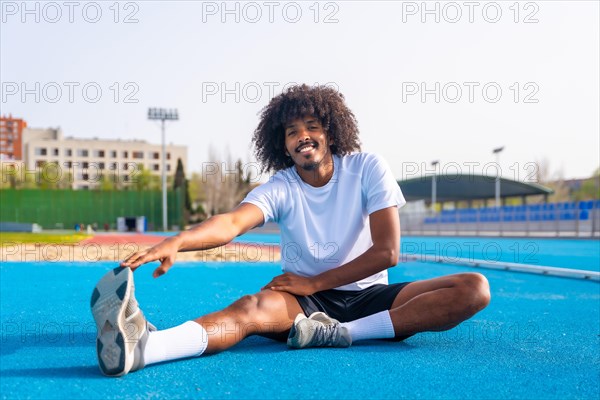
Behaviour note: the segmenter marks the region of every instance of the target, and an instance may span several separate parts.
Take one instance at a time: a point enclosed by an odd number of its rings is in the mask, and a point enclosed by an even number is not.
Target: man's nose
[[[303,142],[310,139],[309,133],[308,129],[302,128],[300,128],[298,136],[298,140],[299,142]]]

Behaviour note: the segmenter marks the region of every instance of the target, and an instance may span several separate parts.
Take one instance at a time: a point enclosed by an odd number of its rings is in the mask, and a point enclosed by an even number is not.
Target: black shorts
[[[382,284],[377,284],[361,290],[355,291],[349,291],[332,289],[314,293],[308,296],[299,296],[295,295],[306,316],[318,311],[324,312],[329,316],[341,322],[348,322],[374,314],[378,312],[390,309],[397,295],[409,282],[388,285]]]

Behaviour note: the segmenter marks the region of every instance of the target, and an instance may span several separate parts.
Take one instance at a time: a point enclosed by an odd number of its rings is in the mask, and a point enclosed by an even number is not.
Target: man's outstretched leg
[[[97,352],[100,368],[103,373],[110,376],[120,376],[132,371],[138,370],[149,364],[221,351],[234,345],[246,337],[255,334],[274,336],[287,333],[293,322],[294,315],[303,312],[295,297],[287,293],[266,290],[251,296],[245,296],[223,310],[163,331],[158,331],[146,320],[135,299],[134,293],[133,274],[131,269],[118,267],[107,273],[99,282],[93,292],[91,302],[92,313],[95,319],[98,331],[97,342]]]
[[[356,341],[371,339],[403,339],[419,332],[448,330],[468,319],[487,306],[490,300],[489,286],[486,277],[477,273],[463,273],[409,283],[398,294],[389,310],[385,310],[350,322],[340,323],[322,313],[316,313],[307,318],[298,317],[287,341],[291,347],[300,348],[322,346],[345,347]]]

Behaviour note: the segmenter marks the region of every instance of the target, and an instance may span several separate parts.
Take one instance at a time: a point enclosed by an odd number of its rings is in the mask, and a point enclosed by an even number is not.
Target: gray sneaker
[[[97,355],[100,369],[103,374],[110,376],[121,376],[144,367],[143,353],[148,337],[148,332],[157,330],[154,326],[147,322],[134,296],[133,271],[129,268],[117,267],[104,275],[94,289],[91,299],[91,310],[97,326]]]
[[[341,327],[339,321],[331,318],[322,312],[316,312],[307,317],[302,314],[298,314],[290,331],[287,342],[288,346],[294,348],[319,347],[349,347],[352,343],[351,337],[347,328]]]

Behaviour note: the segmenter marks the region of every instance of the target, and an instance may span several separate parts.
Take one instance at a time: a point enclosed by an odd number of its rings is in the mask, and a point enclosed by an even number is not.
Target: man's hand
[[[130,256],[121,263],[121,267],[129,267],[133,270],[146,263],[159,260],[162,264],[152,273],[155,278],[165,274],[173,264],[179,251],[198,251],[210,249],[228,243],[237,236],[246,232],[250,229],[263,223],[264,219],[263,213],[258,206],[248,203],[243,203],[230,212],[213,216],[197,226],[189,230],[181,232],[176,236],[168,238],[150,249],[138,252]]]
[[[275,277],[260,290],[270,289],[276,291],[283,291],[302,296],[310,295],[318,291],[313,279],[287,272]]]
[[[153,276],[156,278],[166,273],[176,260],[176,255],[179,249],[179,240],[175,237],[171,237],[151,248],[133,254],[120,264],[123,267],[130,267],[133,271],[143,264],[157,260],[161,262],[160,266],[154,271]]]

